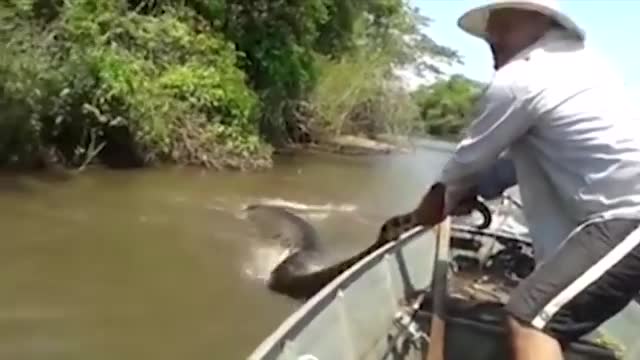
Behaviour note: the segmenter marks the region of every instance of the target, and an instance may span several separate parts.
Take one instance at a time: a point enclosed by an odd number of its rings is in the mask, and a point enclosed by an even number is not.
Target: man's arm
[[[442,171],[439,181],[447,186],[445,206],[447,214],[457,206],[459,201],[467,197],[470,191],[476,187],[483,172],[490,168],[504,151],[515,141],[528,131],[535,119],[523,103],[523,96],[516,93],[506,79],[499,79],[497,73],[497,78],[488,88],[476,106],[477,115],[470,125],[463,140],[459,143],[452,157],[447,163]],[[515,184],[515,175],[511,181],[506,182]],[[488,178],[483,179],[485,186]]]
[[[506,189],[517,184],[517,180],[515,168],[512,160],[505,156],[498,159],[491,167],[481,173],[478,181],[471,194],[457,207],[448,211],[446,215],[465,215],[470,214],[477,206],[473,201],[465,202],[465,200],[476,200],[477,194],[489,200],[499,197]],[[422,220],[424,225],[432,226],[443,220],[445,216],[443,212],[445,205],[445,195],[446,189],[443,183],[436,183],[423,198],[417,210],[417,214]]]
[[[479,175],[476,187],[476,193],[485,199],[490,200],[496,199],[503,194],[505,190],[517,184],[517,180],[516,171],[512,160],[505,156],[495,161],[493,165]]]

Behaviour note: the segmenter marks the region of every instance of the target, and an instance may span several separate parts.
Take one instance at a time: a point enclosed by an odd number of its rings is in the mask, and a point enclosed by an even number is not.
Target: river
[[[345,257],[372,242],[379,226],[388,217],[412,208],[438,173],[447,157],[448,144],[429,142],[409,153],[387,156],[345,157],[330,155],[303,155],[278,157],[274,169],[258,173],[219,173],[190,168],[158,168],[132,171],[90,170],[70,180],[62,181],[47,176],[7,175],[0,177],[0,223],[3,237],[0,248],[0,359],[71,359],[168,360],[242,359],[289,314],[299,306],[296,302],[269,292],[260,278],[273,254],[266,253],[250,224],[239,215],[246,204],[259,201],[286,202],[309,210],[302,213],[316,225],[333,257]]]

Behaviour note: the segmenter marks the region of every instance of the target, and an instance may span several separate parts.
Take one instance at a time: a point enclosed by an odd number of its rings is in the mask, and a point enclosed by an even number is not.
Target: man
[[[424,225],[434,225],[450,214],[459,213],[467,198],[476,196],[482,175],[513,165],[534,247],[537,269],[515,289],[506,307],[513,358],[517,360],[562,360],[561,343],[574,340],[592,331],[626,306],[640,289],[640,138],[638,132],[640,122],[622,88],[622,84],[599,58],[584,46],[585,32],[551,1],[500,1],[468,11],[457,22],[463,30],[486,41],[492,50],[496,73],[479,103],[475,117],[452,157],[443,170],[437,185],[422,200],[416,211],[424,220]],[[503,189],[517,183],[508,176],[501,183]],[[438,207],[444,201],[444,210]]]

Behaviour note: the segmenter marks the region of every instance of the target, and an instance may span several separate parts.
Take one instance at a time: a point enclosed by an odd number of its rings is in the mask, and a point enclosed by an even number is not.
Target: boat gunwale
[[[287,340],[298,333],[306,326],[305,320],[310,320],[317,316],[339,293],[343,288],[347,288],[350,285],[363,273],[384,259],[384,256],[415,240],[431,231],[431,228],[428,229],[422,226],[418,226],[402,234],[398,240],[386,244],[364,258],[347,270],[342,273],[338,276],[291,314],[252,352],[248,359],[262,359],[267,355],[285,345]]]
[[[266,359],[283,351],[288,341],[300,333],[310,321],[320,314],[339,294],[341,290],[347,288],[365,272],[376,265],[390,255],[412,242],[429,233],[432,229],[419,226],[402,234],[399,239],[384,245],[358,262],[338,276],[281,322],[276,329],[259,344],[249,356],[247,360],[259,360]],[[479,230],[472,227],[460,224],[452,224],[452,238],[457,233],[468,233],[474,236],[484,236],[493,237],[499,242],[498,238],[514,241],[531,246],[531,242],[528,238],[507,232],[488,229]],[[577,348],[591,347],[596,344],[591,341],[577,340],[574,344]],[[450,320],[465,322],[469,321],[479,326],[479,322],[451,315]],[[494,327],[495,323],[488,326]]]

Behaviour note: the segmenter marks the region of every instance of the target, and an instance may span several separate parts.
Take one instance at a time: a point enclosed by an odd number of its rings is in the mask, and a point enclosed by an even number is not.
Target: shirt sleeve
[[[497,80],[497,76],[476,104],[475,116],[468,128],[463,139],[457,146],[453,155],[442,170],[439,181],[447,186],[445,205],[447,212],[456,207],[459,201],[467,195],[477,184],[479,175],[493,165],[500,155],[506,151],[512,143],[523,135],[532,125],[534,118],[526,109],[523,103],[522,96],[516,93],[508,82]]]
[[[493,200],[503,194],[505,190],[517,184],[517,176],[514,165],[511,159],[506,156],[502,156],[494,164],[480,174],[476,186],[477,194],[488,200]]]

